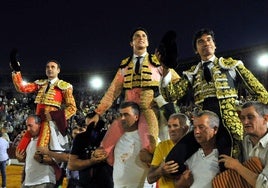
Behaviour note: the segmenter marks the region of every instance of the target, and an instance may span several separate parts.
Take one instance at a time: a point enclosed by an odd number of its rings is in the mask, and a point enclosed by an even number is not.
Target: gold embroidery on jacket
[[[145,57],[144,61],[143,61],[141,69],[140,74],[135,74],[133,70],[134,68],[134,64],[131,60],[126,68],[125,67],[124,83],[123,85],[124,89],[140,88],[156,86],[158,87],[159,85],[159,80],[152,80],[152,72],[149,65],[150,64],[148,56],[148,53]],[[125,64],[127,60],[126,58],[125,60],[123,60],[121,64]],[[154,55],[152,58],[152,60],[156,60]]]

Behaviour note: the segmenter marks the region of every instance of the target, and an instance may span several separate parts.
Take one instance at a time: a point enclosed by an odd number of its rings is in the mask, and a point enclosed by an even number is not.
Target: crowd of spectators
[[[0,129],[5,128],[7,132],[10,139],[10,144],[16,145],[16,141],[15,138],[20,135],[22,131],[26,129],[25,122],[26,119],[29,114],[33,114],[35,111],[34,98],[35,98],[34,94],[26,94],[17,93],[16,91],[12,92],[8,92],[0,91]],[[85,118],[86,114],[94,110],[101,98],[103,93],[91,91],[79,90],[75,90],[74,95],[76,102],[78,108],[75,116],[73,116],[69,122],[70,132],[72,127],[79,125],[83,125]],[[112,121],[118,116],[118,109],[120,102],[122,99],[120,96],[119,99],[114,102],[113,107],[106,112],[103,116],[102,119],[106,122],[107,128]],[[184,104],[179,107],[181,112],[186,114],[191,118],[193,113],[198,110],[194,105],[190,104]],[[241,99],[238,104],[248,100],[248,98],[241,97]]]
[[[23,132],[26,128],[25,121],[29,114],[34,114],[35,110],[35,106],[34,102],[35,96],[34,94],[27,94],[27,95],[16,92],[17,91],[11,92],[6,92],[2,90],[0,93],[0,130],[5,129],[8,135],[10,140],[10,144],[16,147],[16,142],[15,138]],[[93,110],[99,101],[101,96],[96,92],[78,91],[74,91],[76,102],[78,109],[76,115],[72,117],[69,123],[70,130],[77,125],[83,125],[85,118],[86,114]],[[115,117],[117,117],[117,105],[115,104],[113,108],[103,115],[103,120],[107,123],[107,127]]]

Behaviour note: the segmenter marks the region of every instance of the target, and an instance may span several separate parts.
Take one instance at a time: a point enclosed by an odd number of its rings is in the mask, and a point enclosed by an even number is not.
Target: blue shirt
[[[7,140],[2,137],[0,137],[0,161],[6,161],[9,157],[7,151],[7,150],[9,147],[9,142],[8,144]]]

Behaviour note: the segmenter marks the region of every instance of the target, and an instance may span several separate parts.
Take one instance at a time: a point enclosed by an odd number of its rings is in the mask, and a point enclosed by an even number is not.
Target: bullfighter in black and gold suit
[[[217,146],[220,154],[223,153],[238,158],[240,157],[240,142],[243,138],[243,127],[238,115],[236,102],[238,99],[238,92],[237,87],[238,83],[242,83],[250,94],[257,100],[267,104],[268,100],[268,93],[264,87],[247,68],[243,65],[242,61],[229,58],[218,58],[214,55],[216,47],[215,42],[214,31],[207,29],[202,29],[194,35],[193,44],[196,53],[200,56],[201,60],[198,64],[193,66],[188,70],[183,72],[183,76],[179,81],[175,82],[172,81],[168,68],[164,69],[164,77],[161,86],[161,91],[164,98],[168,101],[177,100],[183,97],[188,92],[190,88],[193,90],[193,96],[195,104],[203,110],[211,110],[218,114],[222,121],[218,135]],[[198,144],[194,141],[192,132],[172,150],[166,160],[174,160],[180,163],[180,172],[183,171],[183,161],[189,157],[199,148]],[[186,156],[181,155],[183,152],[187,154]],[[208,72],[205,71],[207,67]]]

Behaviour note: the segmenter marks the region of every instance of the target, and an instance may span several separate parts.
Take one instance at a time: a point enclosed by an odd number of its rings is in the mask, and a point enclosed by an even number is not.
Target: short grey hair
[[[211,128],[218,127],[219,127],[220,120],[218,115],[215,113],[211,111],[207,110],[202,110],[204,111],[199,111],[201,112],[197,113],[195,117],[200,117],[206,115],[209,117],[209,123]]]

